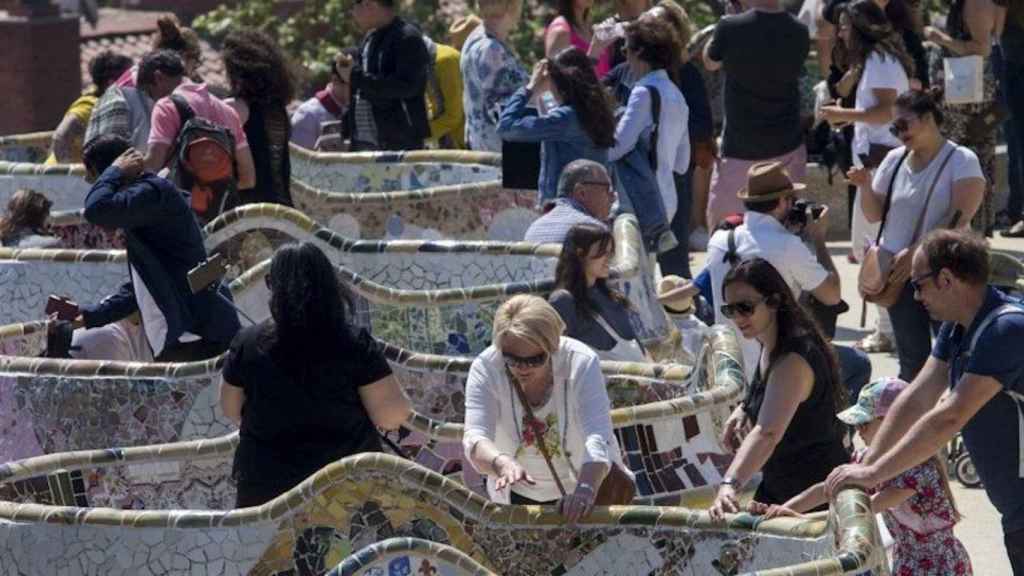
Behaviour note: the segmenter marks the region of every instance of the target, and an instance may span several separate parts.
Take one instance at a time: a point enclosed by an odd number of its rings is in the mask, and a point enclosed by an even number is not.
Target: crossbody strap
[[[652,171],[657,173],[658,161],[658,150],[661,104],[660,91],[655,87],[649,85],[645,87],[650,94],[653,125],[650,144],[648,152],[650,165]]]
[[[738,264],[739,258],[737,251],[736,240],[736,229],[734,228],[728,231],[727,239],[728,247],[727,251],[723,258],[723,263],[729,263],[730,267],[734,267]]]
[[[938,182],[941,178],[946,167],[957,149],[957,145],[953,145],[952,149],[948,152],[940,165],[936,174],[932,181],[925,199],[921,213],[919,214],[912,238],[911,245],[915,245],[920,238],[930,202]]]
[[[538,421],[519,381],[512,375],[510,370],[506,366],[506,374],[520,401],[528,418],[530,426],[534,426]],[[555,469],[550,456],[547,450],[544,437],[536,434],[534,435],[537,446],[543,457],[560,493],[564,498],[566,491]],[[552,368],[552,378],[554,378],[553,367]]]
[[[900,158],[891,176],[884,203],[882,219],[879,228],[875,241],[876,246],[880,243],[885,229],[891,207],[894,190],[895,181],[904,162],[911,151],[907,148],[904,153]]]
[[[967,359],[971,356],[982,334],[994,321],[1000,317],[1011,314],[1019,314],[1024,315],[1024,307],[1018,304],[1004,304],[991,312],[982,320],[971,340],[967,353]],[[1003,392],[1012,399],[1018,411],[1018,478],[1024,478],[1024,394],[1004,388]]]

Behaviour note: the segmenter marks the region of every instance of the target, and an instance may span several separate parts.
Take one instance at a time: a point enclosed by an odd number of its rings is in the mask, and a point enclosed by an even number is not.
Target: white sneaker
[[[689,238],[689,246],[691,251],[701,252],[706,251],[710,236],[705,228],[701,227],[692,231],[692,232]]]

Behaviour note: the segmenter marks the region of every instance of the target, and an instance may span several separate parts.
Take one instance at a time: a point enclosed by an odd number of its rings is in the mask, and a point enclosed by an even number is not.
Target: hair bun
[[[168,14],[159,17],[157,23],[159,34],[164,42],[173,42],[181,39],[181,30],[178,18],[172,14]]]

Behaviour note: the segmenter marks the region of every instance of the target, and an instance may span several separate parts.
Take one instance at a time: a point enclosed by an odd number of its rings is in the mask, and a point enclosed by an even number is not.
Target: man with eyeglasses
[[[870,489],[929,459],[960,431],[990,500],[1001,515],[1005,543],[1014,575],[1024,576],[1024,394],[1024,355],[1019,347],[1024,340],[1024,308],[1022,304],[990,285],[990,260],[985,240],[965,230],[938,230],[929,234],[913,256],[910,282],[917,300],[923,303],[931,318],[944,322],[930,357],[907,389],[898,396],[861,463],[836,468],[826,483],[830,494],[850,483]]]
[[[581,224],[589,224],[607,227],[616,196],[609,174],[602,164],[589,160],[580,159],[569,163],[560,175],[554,207],[544,215],[533,222],[526,232],[524,241],[538,243],[563,243],[570,229]]]

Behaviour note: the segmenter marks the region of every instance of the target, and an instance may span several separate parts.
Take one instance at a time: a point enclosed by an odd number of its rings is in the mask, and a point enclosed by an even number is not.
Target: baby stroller
[[[980,487],[982,483],[971,458],[965,446],[961,435],[958,433],[950,443],[948,448],[947,463],[949,475],[957,480],[964,486],[968,488],[975,488]]]

